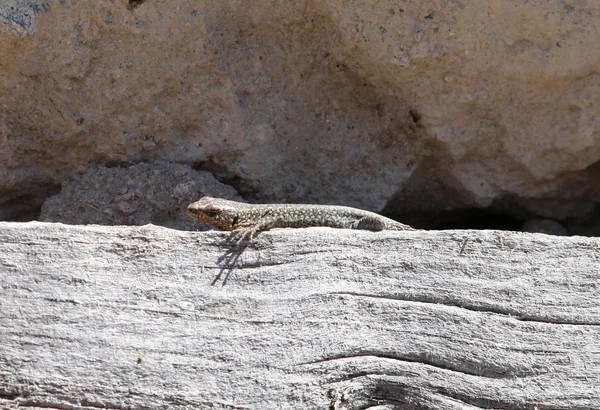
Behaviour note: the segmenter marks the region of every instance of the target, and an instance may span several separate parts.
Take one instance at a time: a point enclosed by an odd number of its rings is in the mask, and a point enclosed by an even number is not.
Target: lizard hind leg
[[[370,216],[365,216],[356,221],[353,225],[353,229],[371,230],[376,231],[380,231],[386,228],[385,222],[382,221],[374,217]]]

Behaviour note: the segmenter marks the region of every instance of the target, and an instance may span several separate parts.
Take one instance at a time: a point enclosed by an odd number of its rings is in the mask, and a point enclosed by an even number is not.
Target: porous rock
[[[425,210],[431,214],[449,209],[499,207],[524,219],[535,217],[581,221],[598,215],[600,166],[600,103],[599,46],[600,3],[591,1],[570,2],[494,0],[482,2],[332,0],[318,2],[185,0],[178,2],[85,0],[77,1],[8,0],[0,4],[0,67],[0,218],[5,219],[32,218],[46,197],[56,193],[65,180],[91,166],[131,165],[158,159],[176,161],[236,178],[241,189],[264,201],[335,203],[379,211],[390,201],[397,212],[411,213]]]
[[[184,211],[187,205],[203,196],[208,195],[236,200],[240,200],[233,188],[219,182],[208,172],[193,170],[190,166],[160,161],[144,163],[133,166],[117,167],[91,167],[84,172],[77,174],[63,182],[61,191],[44,202],[41,211],[40,220],[48,222],[58,222],[74,224],[131,225],[144,225],[150,223],[176,229],[191,230],[204,230],[213,228],[189,218]]]

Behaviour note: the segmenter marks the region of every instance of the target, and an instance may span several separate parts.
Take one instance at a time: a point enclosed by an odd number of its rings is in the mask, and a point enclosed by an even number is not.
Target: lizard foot
[[[249,242],[250,241],[252,240],[257,231],[257,229],[253,228],[240,228],[242,229],[237,229],[233,231],[232,230],[232,235],[230,236],[230,240],[234,242],[238,245],[242,242],[247,238]]]

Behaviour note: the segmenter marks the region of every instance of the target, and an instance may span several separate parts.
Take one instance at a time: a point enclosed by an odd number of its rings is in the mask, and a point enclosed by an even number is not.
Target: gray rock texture
[[[144,163],[128,167],[94,167],[65,181],[60,193],[47,199],[42,206],[40,220],[48,222],[61,222],[75,224],[138,225],[151,223],[176,229],[193,230],[213,228],[193,220],[186,214],[185,207],[190,203],[207,194],[226,199],[240,200],[233,188],[219,182],[208,172],[196,171],[186,165],[158,161],[153,163]]]
[[[212,172],[220,181],[233,182],[240,193],[262,202],[303,202],[340,204],[378,211],[386,206],[390,213],[430,220],[434,214],[459,209],[479,208],[510,213],[523,220],[534,217],[561,221],[572,233],[600,233],[600,190],[597,183],[600,177],[600,47],[600,3],[592,1],[565,2],[500,0],[466,2],[339,0],[296,2],[273,0],[252,1],[183,0],[178,2],[86,0],[7,0],[0,3],[0,153],[0,220],[35,219],[45,199],[60,191],[62,184],[90,167],[111,167],[166,160]],[[591,220],[598,229],[589,231]]]
[[[521,230],[525,232],[538,233],[542,233],[550,235],[556,235],[561,236],[568,235],[568,231],[564,227],[558,223],[554,221],[546,219],[530,219],[525,222]]]
[[[267,409],[600,409],[598,390],[600,375],[600,243],[593,239],[488,231],[374,232],[323,228],[275,230],[262,233],[245,247],[236,248],[227,243],[227,234],[215,232],[191,233],[152,226],[134,227],[73,226],[33,222],[0,224],[0,404],[3,408],[136,409],[166,408]]]

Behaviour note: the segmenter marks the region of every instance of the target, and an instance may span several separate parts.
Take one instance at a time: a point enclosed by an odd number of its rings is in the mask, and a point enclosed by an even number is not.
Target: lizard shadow
[[[251,239],[243,237],[240,241],[238,233],[232,232],[232,234],[226,239],[225,244],[231,247],[218,259],[218,263],[221,267],[213,282],[212,280],[211,286],[215,286],[224,274],[222,285],[224,287],[229,279],[231,273],[236,267],[241,254],[245,251],[249,244]],[[254,237],[258,236],[258,232]]]

